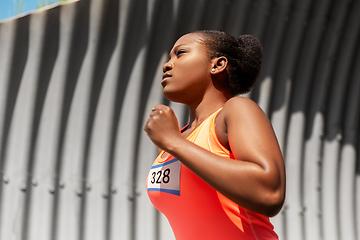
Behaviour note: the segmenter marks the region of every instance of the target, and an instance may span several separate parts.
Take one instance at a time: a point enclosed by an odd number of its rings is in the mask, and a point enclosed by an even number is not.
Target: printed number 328
[[[163,171],[162,170],[155,172],[152,173],[152,178],[151,183],[154,184],[168,183],[170,180],[170,169],[168,168]]]

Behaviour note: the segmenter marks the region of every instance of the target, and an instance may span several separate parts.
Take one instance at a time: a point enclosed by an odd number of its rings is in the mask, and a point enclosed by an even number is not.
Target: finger
[[[164,109],[168,108],[168,106],[161,104],[157,104],[155,107],[156,110],[166,110]]]
[[[150,117],[152,117],[156,115],[158,115],[162,113],[162,110],[155,110],[150,113]]]
[[[163,109],[164,105],[158,104],[153,108],[151,110],[150,117],[153,116],[153,113],[162,109]]]
[[[145,123],[143,128],[145,132],[149,133],[147,132],[149,131],[152,120],[150,117]]]
[[[147,134],[148,128],[148,121],[146,121],[143,127],[143,129]]]

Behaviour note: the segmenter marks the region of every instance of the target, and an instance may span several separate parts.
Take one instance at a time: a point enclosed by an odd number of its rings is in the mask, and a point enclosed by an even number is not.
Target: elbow
[[[273,217],[279,213],[283,206],[285,198],[285,191],[281,190],[277,190],[268,195],[265,200],[265,206],[264,210],[262,214],[268,217]]]
[[[273,217],[277,215],[280,211],[282,208],[283,204],[277,204],[279,205],[274,205],[270,207],[268,207],[266,211],[265,211],[263,215],[267,216],[268,217]]]
[[[258,201],[253,201],[247,205],[242,205],[245,208],[251,211],[258,213],[267,217],[273,217],[279,213],[283,206],[285,198],[285,191],[281,190],[268,191],[266,192],[262,191],[262,194],[257,196],[254,200],[260,200]],[[240,206],[242,202],[237,202]]]
[[[280,174],[279,173],[279,178],[274,178],[277,180],[268,186],[266,190],[264,190],[265,194],[264,193],[263,203],[265,207],[265,210],[263,214],[264,215],[268,217],[273,217],[279,213],[283,206],[285,199],[285,187],[286,185],[285,180],[285,176]]]

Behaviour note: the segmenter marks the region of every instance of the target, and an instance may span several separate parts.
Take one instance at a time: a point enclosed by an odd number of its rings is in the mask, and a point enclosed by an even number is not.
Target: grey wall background
[[[264,44],[265,58],[262,73],[256,86],[248,96],[261,106],[272,122],[282,148],[287,168],[287,194],[286,203],[281,213],[272,220],[281,240],[360,240],[360,160],[359,156],[360,62],[360,0],[112,0],[82,0],[78,2],[59,6],[0,24],[0,240],[116,240],[163,240],[174,239],[167,220],[153,208],[147,197],[145,182],[149,168],[157,152],[141,129],[154,104],[165,103],[174,108],[181,124],[187,121],[186,109],[182,106],[167,102],[162,96],[160,81],[162,72],[161,68],[173,43],[182,34],[199,29],[221,29],[235,36],[246,33],[256,35]]]

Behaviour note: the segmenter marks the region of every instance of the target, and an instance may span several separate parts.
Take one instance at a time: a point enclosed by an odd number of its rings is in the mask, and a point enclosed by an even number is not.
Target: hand
[[[144,126],[144,130],[156,146],[163,150],[167,151],[167,150],[172,142],[179,137],[182,138],[179,126],[178,121],[173,111],[170,107],[163,105],[157,105],[153,108],[149,118]]]

